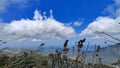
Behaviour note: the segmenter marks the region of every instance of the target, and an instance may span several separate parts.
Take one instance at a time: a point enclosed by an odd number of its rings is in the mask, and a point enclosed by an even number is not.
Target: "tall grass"
[[[84,42],[85,44],[86,39],[82,39],[82,40],[77,41],[79,42],[74,42],[77,44],[71,48],[70,48],[67,47],[68,41],[67,39],[65,42],[64,42],[62,51],[60,53],[56,48],[56,53],[54,54],[49,54],[49,64],[48,62],[49,68],[113,68],[108,66],[107,66],[103,64],[102,63],[102,59],[99,54],[99,52],[101,48],[99,45],[95,45],[93,54],[93,58],[91,62],[92,63],[87,63],[86,60],[87,55],[89,47],[89,42],[85,50],[83,52],[82,48],[84,47]],[[68,53],[70,49],[72,49],[72,55],[70,55],[72,56],[68,55]],[[75,52],[75,47],[77,47],[77,57],[75,54],[76,50]],[[75,57],[75,59],[72,58]]]
[[[100,50],[100,46],[96,46],[95,44],[95,47],[93,55],[93,59],[91,65],[86,63],[86,56],[88,52],[89,46],[89,42],[88,44],[85,50],[85,51],[80,50],[84,47],[84,44],[86,40],[87,39],[81,39],[83,40],[79,40],[78,43],[77,41],[75,46],[73,46],[72,51],[72,55],[70,56],[71,55],[67,55],[67,54],[70,49],[70,48],[67,47],[69,39],[68,41],[67,39],[64,43],[63,47],[62,52],[58,52],[57,48],[56,51],[56,53],[54,54],[50,54],[49,57],[49,63],[50,61],[49,65],[48,63],[49,67],[54,68],[87,68],[95,66],[93,65],[96,64],[100,64],[99,68],[101,68],[102,61],[98,54],[99,50]],[[77,47],[77,56],[74,54],[75,50],[75,47]],[[94,61],[95,57],[97,61],[95,62],[97,63],[94,63]],[[72,58],[75,57],[75,59]]]
[[[72,48],[68,48],[68,44],[69,40],[66,40],[63,45],[62,51],[60,51],[57,49],[56,48],[55,53],[52,53],[47,56],[42,56],[39,52],[39,48],[40,50],[41,46],[46,45],[42,43],[42,45],[41,43],[37,50],[33,51],[26,51],[16,55],[12,57],[7,56],[9,55],[4,55],[0,56],[0,68],[111,68],[113,67],[109,67],[103,64],[102,63],[102,59],[99,54],[99,52],[101,48],[99,45],[95,45],[93,55],[92,53],[93,58],[91,62],[92,63],[87,63],[86,60],[87,55],[89,47],[89,42],[85,50],[82,50],[83,46],[84,48],[84,44],[86,41],[86,39],[82,39],[82,40],[77,41],[79,42],[75,42],[75,44]],[[67,53],[71,50],[72,51],[72,55],[70,55]],[[74,53],[78,52],[77,53],[77,54]],[[76,48],[78,49],[75,49]]]

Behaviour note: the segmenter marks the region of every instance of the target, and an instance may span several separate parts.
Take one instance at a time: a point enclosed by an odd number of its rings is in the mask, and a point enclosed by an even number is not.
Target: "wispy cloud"
[[[42,42],[42,40],[40,39],[32,39],[32,42]]]
[[[82,25],[84,20],[84,18],[77,21],[73,22],[71,22],[67,23],[66,26],[73,26],[78,27]]]
[[[75,23],[74,21],[74,26],[81,26],[82,24],[82,22],[76,21]]]
[[[120,0],[114,0],[114,3],[107,6],[107,8],[105,8],[103,12],[105,13],[109,13],[109,16],[114,17],[118,17],[120,14]]]
[[[78,26],[77,27],[82,25],[84,21],[84,17],[83,19],[81,19],[78,21],[74,22],[74,26]]]
[[[5,12],[3,11],[7,10],[8,7],[14,5],[16,5],[16,8],[20,8],[25,7],[28,5],[29,1],[32,1],[30,0],[0,0],[0,12]]]
[[[66,26],[70,26],[74,23],[71,22],[69,23],[67,23]]]

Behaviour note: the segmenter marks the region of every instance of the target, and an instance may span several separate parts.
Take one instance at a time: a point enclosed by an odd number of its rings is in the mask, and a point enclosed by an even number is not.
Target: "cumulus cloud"
[[[58,39],[65,38],[74,37],[76,35],[74,29],[72,27],[68,27],[66,26],[62,23],[54,19],[53,16],[47,17],[49,18],[44,18],[45,16],[46,15],[42,16],[38,11],[37,9],[34,14],[34,15],[33,19],[35,20],[23,19],[15,21],[13,21],[5,26],[4,29],[4,31],[8,33],[9,34],[19,37],[32,36],[39,36],[45,38],[54,38]],[[50,15],[52,15],[51,13]]]
[[[1,22],[0,23],[0,40],[8,40],[10,36],[4,31],[4,27],[7,25]]]
[[[108,5],[107,8],[104,9],[104,12],[110,14],[107,16],[103,16],[105,17],[101,16],[97,17],[96,20],[95,20],[88,25],[87,28],[82,31],[79,35],[80,36],[86,37],[90,39],[90,41],[94,41],[91,43],[101,43],[102,41],[102,43],[106,40],[112,41],[117,43],[118,42],[119,42],[120,38],[120,23],[119,25],[120,21],[120,0],[114,0],[114,4]],[[113,38],[105,34],[106,33],[112,36],[115,38]],[[117,40],[117,41],[115,40],[116,38]],[[101,32],[106,32],[104,33]]]
[[[17,5],[15,6],[22,8],[20,7],[25,7],[25,5],[30,1],[28,0],[0,0],[0,12],[2,12],[6,10],[9,6],[15,4],[13,5]]]
[[[96,32],[105,32],[114,33],[118,33],[120,30],[120,24],[119,26],[120,17],[119,17],[115,19],[114,19],[107,17],[98,17],[96,20],[89,24],[87,28],[83,31],[82,32],[80,35],[95,35]]]
[[[119,23],[120,21],[120,17],[118,17],[115,19],[108,17],[98,17],[97,19],[88,25],[86,29],[82,31],[79,35],[82,37],[86,37],[90,39],[88,40],[93,43],[92,44],[94,43],[95,45],[96,43],[99,44],[103,45],[103,44],[106,40],[109,41],[107,40],[112,41],[117,43],[118,41],[119,43],[120,37],[120,27]],[[103,33],[100,32],[104,32],[114,37],[115,39],[114,39]],[[118,40],[115,40],[116,38]]]

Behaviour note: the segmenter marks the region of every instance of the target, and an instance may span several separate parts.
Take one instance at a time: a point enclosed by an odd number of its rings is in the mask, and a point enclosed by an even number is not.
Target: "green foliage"
[[[38,51],[37,53],[38,49],[37,51],[25,51],[16,55],[15,55],[11,57],[10,57],[6,55],[4,55],[0,56],[0,68],[114,68],[103,64],[102,63],[102,58],[100,58],[100,55],[98,53],[101,48],[99,47],[101,46],[96,46],[95,44],[95,48],[93,54],[93,58],[92,63],[88,63],[84,62],[86,61],[86,55],[88,51],[89,45],[89,43],[87,46],[85,51],[83,51],[81,50],[84,45],[82,44],[84,43],[86,39],[82,39],[84,40],[79,40],[77,43],[74,47],[73,45],[72,53],[71,57],[67,55],[68,51],[69,53],[70,48],[67,48],[68,42],[68,40],[66,40],[63,46],[62,52],[61,52],[56,49],[56,53],[52,53],[47,56],[45,56],[41,55]],[[76,46],[77,48],[77,55],[75,56],[74,51],[75,53],[75,46]],[[94,65],[94,60],[95,58],[98,62],[97,61]],[[76,59],[70,58],[72,57],[74,56],[76,57],[74,58]],[[117,61],[120,62],[120,60]]]
[[[94,68],[100,68],[101,65],[101,68],[113,68],[115,67],[111,67],[103,64],[96,64],[95,63]]]
[[[12,57],[8,57],[7,55],[0,56],[0,68],[35,68],[33,67],[40,68],[38,67],[43,68],[47,68],[47,57],[45,56],[40,56],[42,55],[35,53],[37,52],[31,53],[24,52],[24,54],[23,52],[20,56],[16,56],[18,55]]]
[[[5,55],[1,55],[3,56],[0,56],[0,65],[1,67],[5,66],[6,63],[9,63],[7,62],[9,58],[9,57]]]
[[[116,62],[120,63],[120,59]]]

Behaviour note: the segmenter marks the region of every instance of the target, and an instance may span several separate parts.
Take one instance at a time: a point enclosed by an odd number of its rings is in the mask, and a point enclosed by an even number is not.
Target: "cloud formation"
[[[27,5],[30,0],[0,0],[0,12],[2,12],[6,10],[7,10],[7,8],[11,5],[15,5],[20,8],[25,6],[26,5]]]
[[[92,43],[90,44],[93,45],[97,44],[103,46],[108,45],[106,46],[111,45],[117,43],[119,43],[120,37],[120,26],[119,21],[120,23],[120,17],[118,17],[115,19],[108,17],[98,17],[98,18],[87,26],[87,28],[82,31],[79,35],[80,37],[84,37],[87,38],[88,41]],[[100,32],[104,32],[114,37],[114,38],[111,37],[103,33]],[[106,42],[108,43],[105,43]]]
[[[43,40],[39,39],[32,39],[32,42],[41,42]]]
[[[74,21],[74,26],[81,26],[82,24],[82,22],[76,21],[75,23]]]
[[[114,17],[118,17],[120,14],[120,0],[114,0],[114,3],[110,5],[106,6],[108,7],[104,9],[104,13],[108,13],[110,15],[108,16]]]
[[[96,32],[102,32],[115,33],[119,33],[120,31],[120,24],[119,26],[120,17],[119,17],[115,19],[108,17],[98,17],[96,20],[89,24],[85,30],[81,32],[83,33],[80,34],[80,36],[90,35],[88,36],[94,36],[92,35],[96,36]]]
[[[116,3],[107,6],[107,8],[105,8],[104,12],[110,14],[107,16],[103,16],[105,17],[101,16],[97,17],[96,20],[95,20],[88,25],[87,28],[82,31],[79,35],[81,37],[86,37],[90,39],[89,41],[92,41],[90,42],[97,44],[95,43],[100,43],[101,45],[101,41],[103,44],[105,40],[116,42],[116,43],[120,41],[116,41],[115,39],[114,39],[104,34],[101,34],[101,32],[103,32],[108,33],[108,34],[113,36],[113,37],[118,39],[119,40],[120,40],[120,23],[119,25],[120,21],[120,0],[114,0],[115,2]]]
[[[8,33],[8,34],[15,35],[18,37],[33,36],[39,36],[45,38],[54,38],[58,39],[65,38],[74,37],[76,34],[73,28],[69,26],[70,27],[65,26],[64,24],[60,22],[55,20],[50,12],[50,17],[47,18],[44,14],[43,17],[38,11],[37,9],[34,13],[34,17],[32,18],[35,20],[23,19],[15,21],[13,21],[9,24],[8,24],[4,27],[4,31]]]
[[[80,20],[73,23],[73,25],[79,27],[77,26],[81,26],[84,20],[84,18]]]

